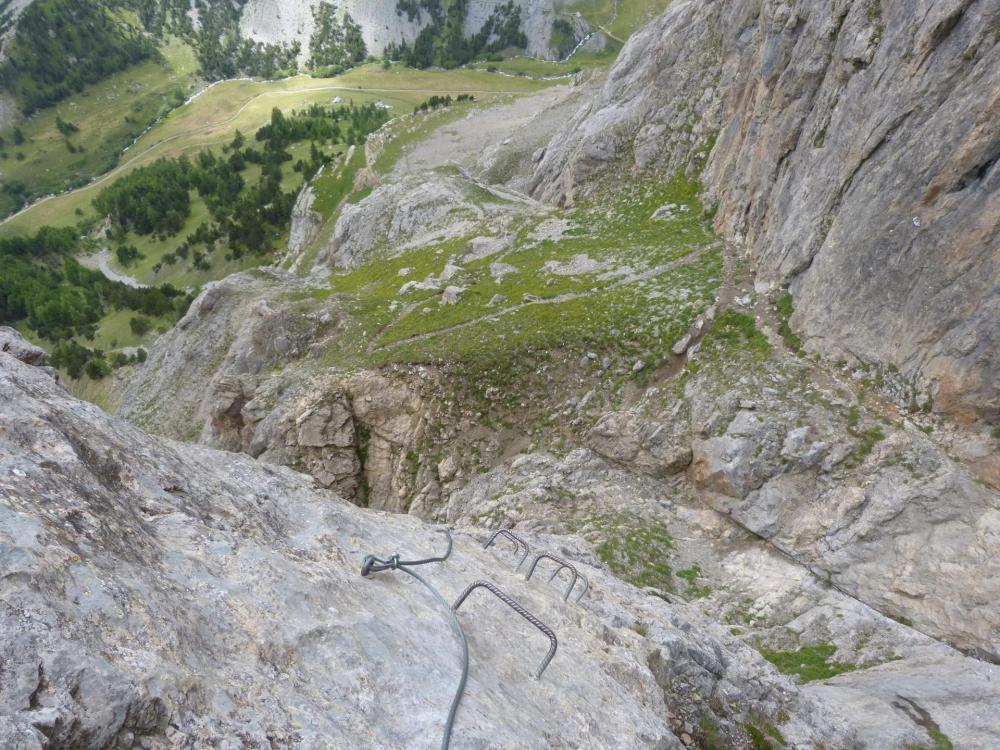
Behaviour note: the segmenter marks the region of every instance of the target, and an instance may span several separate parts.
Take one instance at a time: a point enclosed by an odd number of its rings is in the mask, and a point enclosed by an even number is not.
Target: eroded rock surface
[[[489,186],[463,174],[448,174],[439,172],[412,176],[378,188],[359,203],[346,205],[337,223],[329,246],[321,250],[319,260],[336,267],[352,268],[369,259],[373,250],[378,249],[394,254],[435,241],[461,237],[487,227],[494,231],[502,232],[513,217],[540,207],[525,196],[498,186]]]
[[[434,748],[458,675],[458,646],[440,605],[416,582],[397,572],[362,580],[357,571],[364,554],[420,556],[440,550],[442,537],[413,516],[372,514],[317,488],[311,478],[231,453],[154,438],[67,395],[45,373],[0,353],[0,553],[6,574],[1,579],[0,745],[18,749],[86,747],[321,747]],[[540,579],[526,584],[480,544],[477,532],[456,534],[454,554],[446,563],[421,569],[450,599],[477,578],[495,580],[557,631],[560,649],[541,681],[530,676],[546,645],[498,611],[495,599],[475,595],[461,611],[473,654],[471,677],[457,718],[455,745],[516,747],[681,748],[680,737],[705,717],[720,737],[746,738],[746,723],[776,723],[793,746],[854,747],[841,725],[746,646],[690,607],[649,596],[597,569],[585,567],[593,588],[580,605],[568,604]]]
[[[207,286],[178,324],[150,348],[148,364],[127,381],[121,400],[120,415],[146,428],[177,439],[199,438],[206,424],[238,417],[243,403],[251,398],[259,374],[303,355],[309,344],[337,329],[336,310],[328,308],[312,316],[290,306],[289,298],[310,288],[307,282],[292,274],[270,269],[237,274]]]
[[[44,365],[47,359],[47,352],[25,340],[17,330],[6,326],[0,326],[0,350],[27,364],[38,366]]]
[[[323,216],[313,209],[316,197],[312,185],[308,184],[300,192],[292,210],[287,250],[289,257],[296,257],[306,249],[317,237],[322,226]]]
[[[795,659],[797,649],[827,648],[845,673],[806,683],[803,687],[857,731],[863,747],[896,750],[933,746],[938,731],[958,748],[988,748],[1000,741],[1000,734],[991,719],[1000,698],[997,691],[998,666],[960,653],[903,623],[883,615],[766,542],[729,517],[705,507],[694,490],[677,476],[668,484],[610,463],[584,448],[562,458],[540,453],[520,455],[453,492],[439,518],[453,524],[473,523],[512,528],[535,549],[550,544],[547,534],[575,534],[561,541],[560,554],[600,566],[609,565],[621,577],[655,587],[672,600],[693,600],[701,610],[749,642]],[[514,564],[519,560],[509,540],[499,539],[495,553]]]
[[[966,650],[1000,660],[1000,610],[989,603],[1000,597],[992,571],[999,545],[1000,494],[974,476],[914,426],[902,429],[862,416],[858,405],[840,401],[834,390],[814,384],[795,386],[793,369],[776,379],[777,370],[744,375],[736,388],[726,391],[717,378],[706,378],[690,383],[693,462],[689,474],[703,500],[868,604]]]

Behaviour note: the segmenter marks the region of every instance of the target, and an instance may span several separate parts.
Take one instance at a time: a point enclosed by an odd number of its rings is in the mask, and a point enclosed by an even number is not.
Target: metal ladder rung
[[[508,529],[496,529],[491,535],[484,545],[484,549],[489,548],[500,535],[511,540],[515,545],[515,554],[522,546],[524,549],[524,553],[518,561],[515,567],[515,571],[519,569],[530,553],[530,548],[528,543]]]
[[[540,560],[545,559],[549,559],[557,563],[559,566],[550,578],[551,583],[562,569],[569,569],[571,573],[571,579],[570,584],[563,596],[564,601],[568,601],[569,597],[575,586],[578,578],[583,581],[583,588],[580,594],[575,601],[579,602],[589,589],[589,582],[586,577],[579,573],[571,563],[548,552],[540,552],[534,558],[528,569],[525,580],[530,580]]]
[[[485,588],[496,596],[526,620],[548,637],[550,644],[549,650],[535,674],[536,679],[540,679],[542,674],[555,655],[558,643],[555,633],[539,619],[514,599],[500,589],[494,584],[488,581],[478,580],[468,586],[455,602],[451,609],[457,611],[461,605],[473,590],[480,588]]]

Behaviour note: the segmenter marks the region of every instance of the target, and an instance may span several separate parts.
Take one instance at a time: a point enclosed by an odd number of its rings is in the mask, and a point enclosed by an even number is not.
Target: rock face
[[[636,413],[614,412],[605,416],[592,428],[587,437],[588,446],[597,453],[614,462],[626,465],[640,472],[656,477],[663,477],[684,471],[692,461],[692,452],[685,435],[673,436],[668,425],[649,420]]]
[[[212,418],[202,431],[201,440],[209,445],[246,453],[267,463],[291,466],[310,474],[323,486],[351,499],[357,497],[361,475],[358,438],[348,397],[332,383],[329,388],[301,387],[289,387],[281,381],[246,379],[221,376],[214,383],[206,402]]]
[[[868,424],[850,429],[822,406],[769,396],[764,388],[750,400],[733,393],[727,399],[708,389],[692,394],[693,460],[689,474],[704,501],[798,560],[841,589],[878,610],[968,651],[1000,662],[1000,616],[990,602],[1000,597],[995,568],[1000,541],[1000,493],[980,483],[917,429],[894,431],[882,440],[882,427]]]
[[[806,347],[834,358],[887,363],[931,387],[935,409],[967,421],[1000,419],[1000,242],[1000,50],[995,31],[999,9],[996,0],[876,1],[691,0],[672,3],[663,15],[630,39],[593,104],[584,107],[550,143],[532,181],[535,196],[551,201],[572,201],[604,168],[699,171],[710,199],[717,204],[716,228],[732,239],[743,241],[757,263],[759,285],[789,285],[796,301],[792,325],[805,335]]]
[[[288,250],[289,256],[295,257],[305,250],[316,238],[322,226],[323,215],[313,210],[316,196],[311,185],[307,185],[300,192],[293,207],[289,231]]]
[[[315,487],[311,478],[238,455],[154,438],[67,395],[45,373],[0,353],[0,627],[5,635],[0,646],[0,746],[14,750],[57,748],[331,747],[434,748],[458,677],[458,644],[441,607],[422,586],[397,571],[362,580],[358,564],[366,553],[419,557],[441,550],[441,535],[411,516],[372,514]],[[499,613],[500,603],[478,591],[458,613],[469,635],[473,666],[454,734],[455,746],[639,748],[682,748],[680,739],[707,726],[726,744],[747,742],[747,725],[778,723],[790,746],[855,747],[855,742],[810,699],[751,650],[691,607],[655,598],[585,565],[592,589],[581,604],[568,604],[539,578],[526,583],[479,543],[483,531],[456,534],[454,552],[448,562],[419,569],[451,600],[475,579],[493,579],[556,630],[560,648],[541,681],[531,676],[546,645],[530,628]]]
[[[315,28],[313,13],[319,3],[315,0],[249,0],[244,6],[240,19],[243,33],[261,42],[290,44],[297,41],[302,45],[304,58],[308,58],[309,43]],[[369,52],[379,55],[387,45],[405,40],[411,44],[430,19],[426,11],[411,21],[406,13],[399,13],[394,2],[371,2],[367,0],[342,0],[336,4],[341,13],[348,13],[360,27]],[[514,5],[521,10],[522,28],[528,39],[527,53],[534,56],[548,57],[552,55],[549,45],[552,22],[557,15],[558,0],[515,0]],[[467,37],[477,33],[496,7],[503,4],[496,0],[471,0],[467,4],[467,14],[463,30]]]
[[[377,509],[406,512],[417,484],[425,487],[430,480],[411,459],[430,417],[417,378],[392,378],[368,371],[344,373],[310,360],[308,353],[336,335],[343,323],[335,301],[314,302],[305,293],[309,283],[293,275],[273,270],[233,275],[203,291],[177,326],[150,347],[147,365],[130,374],[118,408],[122,416],[161,435],[177,439],[194,439],[213,447],[244,452],[267,463],[290,466],[313,475],[322,486]],[[296,295],[307,298],[300,303],[293,300]]]
[[[25,340],[16,329],[5,326],[0,326],[0,350],[25,363],[31,365],[39,366],[43,365],[47,359],[47,352]]]
[[[731,625],[747,643],[787,652],[818,644],[835,651],[834,662],[848,666],[846,674],[805,684],[802,688],[856,729],[864,747],[881,750],[932,747],[927,730],[936,728],[957,748],[989,748],[1000,743],[1000,730],[993,719],[1000,697],[998,666],[963,655],[904,624],[883,616],[844,591],[830,587],[820,569],[815,573],[742,527],[730,516],[710,510],[681,478],[673,477],[669,483],[609,463],[585,448],[560,458],[540,453],[520,455],[453,492],[438,518],[453,524],[476,523],[510,527],[533,544],[539,533],[565,534],[571,529],[576,536],[563,542],[562,551],[574,559],[597,564],[624,548],[625,556],[617,560],[616,573],[669,589],[672,596],[694,598],[704,613]],[[500,540],[504,553],[516,560],[508,542]],[[655,538],[670,540],[654,547]]]
[[[237,417],[261,372],[302,355],[309,343],[336,329],[338,321],[329,310],[314,315],[289,306],[287,296],[308,290],[308,283],[294,275],[273,269],[237,274],[207,286],[180,322],[149,349],[149,367],[144,367],[128,382],[121,399],[121,414],[140,425],[178,439],[199,438],[206,424]],[[208,398],[218,388],[218,398]]]
[[[411,176],[392,184],[381,186],[359,203],[345,205],[338,220],[329,246],[321,251],[319,260],[334,266],[351,268],[368,259],[373,249],[380,248],[395,253],[444,239],[464,236],[485,226],[502,232],[513,217],[537,206],[523,195],[495,186],[489,186],[465,175],[433,173]]]

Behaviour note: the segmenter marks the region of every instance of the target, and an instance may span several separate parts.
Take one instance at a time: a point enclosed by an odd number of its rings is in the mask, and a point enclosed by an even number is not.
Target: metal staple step
[[[456,612],[461,605],[473,590],[480,588],[485,588],[496,596],[526,620],[548,637],[550,644],[549,650],[535,674],[536,679],[540,679],[542,674],[555,655],[558,643],[555,633],[551,629],[514,599],[504,592],[491,582],[483,580],[478,580],[468,586],[455,602],[452,608]]]
[[[500,535],[514,542],[515,546],[515,554],[522,546],[524,549],[524,553],[518,561],[515,567],[515,571],[519,569],[530,553],[530,548],[528,543],[508,529],[496,529],[490,536],[484,545],[484,549],[489,548]]]

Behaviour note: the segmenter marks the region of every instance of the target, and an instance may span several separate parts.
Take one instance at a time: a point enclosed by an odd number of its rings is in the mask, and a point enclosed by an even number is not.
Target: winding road
[[[140,282],[134,278],[116,271],[110,265],[110,250],[106,248],[86,260],[90,261],[86,265],[96,262],[97,267],[105,277],[112,281],[121,283],[132,288],[140,289],[149,287],[149,285]]]

